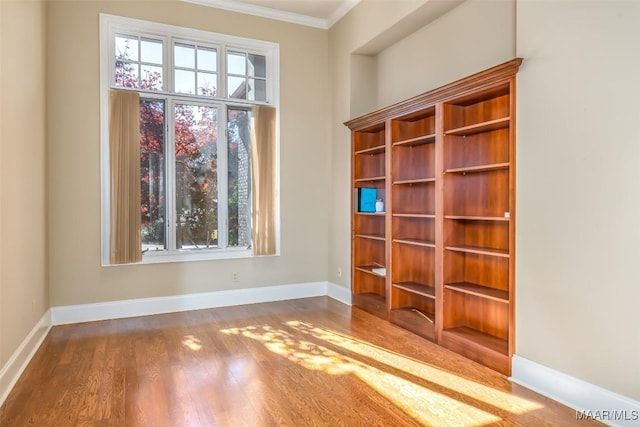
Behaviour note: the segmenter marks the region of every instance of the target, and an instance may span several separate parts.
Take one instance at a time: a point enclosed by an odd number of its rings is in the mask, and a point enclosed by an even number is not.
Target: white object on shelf
[[[386,276],[386,268],[384,267],[377,267],[372,269],[372,272],[381,276]]]

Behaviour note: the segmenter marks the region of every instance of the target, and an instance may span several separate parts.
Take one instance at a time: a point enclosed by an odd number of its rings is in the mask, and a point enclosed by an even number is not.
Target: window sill
[[[217,249],[200,249],[198,250],[187,250],[176,253],[148,252],[143,255],[143,260],[137,263],[121,264],[112,264],[107,261],[102,264],[103,267],[114,267],[132,265],[158,264],[167,263],[184,262],[205,261],[227,259],[234,259],[253,258],[251,249],[229,249],[225,250]]]

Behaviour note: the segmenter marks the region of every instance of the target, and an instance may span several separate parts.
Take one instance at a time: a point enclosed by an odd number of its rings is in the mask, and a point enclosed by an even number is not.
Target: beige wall
[[[29,1],[0,1],[0,50],[2,58],[0,64],[0,371],[22,342],[42,317],[49,307],[49,297],[47,283],[47,229],[45,99],[45,6],[43,2]]]
[[[445,15],[377,54],[378,82],[378,109],[387,106],[509,60],[515,57],[515,0],[469,0]]]
[[[539,2],[526,0],[518,3],[518,55],[526,58],[518,75],[517,166],[517,353],[526,358],[640,401],[640,309],[640,272],[638,265],[640,234],[640,180],[638,176],[640,161],[640,58],[637,47],[640,36],[640,3],[623,1]]]
[[[326,31],[228,12],[177,1],[136,2],[132,1],[56,1],[49,4],[47,41],[48,57],[48,99],[50,151],[49,159],[50,231],[51,237],[49,246],[51,305],[56,306],[242,288],[326,280],[327,257],[329,148],[326,143],[329,138],[328,44]],[[281,112],[281,256],[252,259],[208,261],[104,268],[100,265],[99,85],[98,16],[100,12],[275,42],[280,44]],[[240,282],[232,283],[232,277],[237,271]]]

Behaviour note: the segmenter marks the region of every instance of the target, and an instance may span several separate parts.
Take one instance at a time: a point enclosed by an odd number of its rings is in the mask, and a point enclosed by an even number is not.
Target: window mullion
[[[176,173],[175,150],[175,101],[168,97],[167,116],[166,122],[167,126],[166,132],[167,136],[167,142],[165,147],[167,185],[165,202],[167,211],[166,215],[169,223],[166,229],[167,233],[167,248],[170,254],[177,252],[177,217],[175,205],[176,199]]]
[[[175,149],[174,100],[170,97],[166,97],[166,142],[165,146],[166,172],[166,192],[165,201],[166,215],[168,222],[166,229],[167,251],[171,254],[176,253],[177,221],[175,206],[175,193],[176,189],[175,178]],[[173,37],[168,36],[163,39],[164,45],[163,52],[164,90],[170,92],[174,91],[173,50]]]
[[[164,39],[166,46],[163,50],[163,59],[164,61],[163,68],[165,76],[165,86],[164,90],[170,92],[175,92],[174,83],[174,68],[173,64],[174,60],[173,47],[173,37],[169,36]]]
[[[228,94],[227,89],[227,78],[228,74],[227,65],[227,45],[221,45],[221,53],[218,58],[219,78],[219,95],[223,98],[227,99]]]

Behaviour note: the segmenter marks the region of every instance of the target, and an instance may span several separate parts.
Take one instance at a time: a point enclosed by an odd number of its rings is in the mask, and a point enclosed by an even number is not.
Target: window
[[[108,103],[110,90],[125,90],[139,92],[140,176],[140,229],[142,262],[158,262],[250,256],[252,239],[251,134],[252,107],[259,105],[277,105],[278,49],[276,44],[101,14],[102,190],[102,207],[103,265],[109,265],[109,125]]]
[[[175,57],[174,71],[175,91],[180,93],[191,94],[209,95],[214,96],[218,94],[217,53],[217,49],[200,46],[196,45],[176,43],[174,46],[174,59]]]
[[[265,55],[248,54],[244,52],[237,52],[231,51],[227,53],[228,74],[227,75],[228,98],[262,101],[266,101],[266,72]]]

